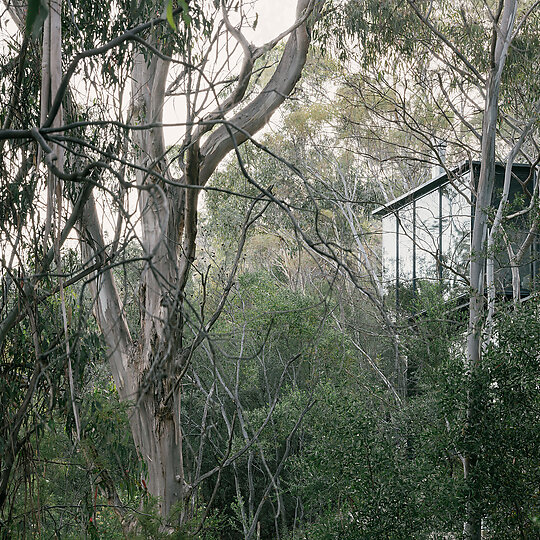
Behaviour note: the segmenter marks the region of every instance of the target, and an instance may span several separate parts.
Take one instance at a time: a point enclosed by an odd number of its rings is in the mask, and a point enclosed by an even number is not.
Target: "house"
[[[447,296],[455,296],[466,293],[469,262],[471,258],[471,233],[474,216],[474,187],[479,178],[480,162],[473,161],[464,163],[448,171],[441,171],[430,180],[396,199],[376,209],[373,215],[382,219],[382,273],[386,291],[396,295],[396,303],[400,305],[400,296],[416,294],[431,283],[441,285]],[[509,199],[510,213],[526,208],[530,203],[535,182],[534,171],[529,165],[514,164]],[[537,255],[539,246],[535,239],[519,264],[522,296],[527,296],[533,286],[538,270]],[[508,251],[501,240],[494,251],[496,288],[499,292],[508,294],[512,283]],[[510,220],[504,228],[512,246],[516,247],[522,243],[528,232],[530,218],[527,213]],[[493,198],[493,208],[497,207],[503,188],[505,167],[501,164],[496,164],[496,180]]]

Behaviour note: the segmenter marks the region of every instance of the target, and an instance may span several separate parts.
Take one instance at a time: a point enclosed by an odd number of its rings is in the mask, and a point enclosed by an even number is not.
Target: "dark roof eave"
[[[437,177],[430,180],[411,190],[391,201],[377,208],[372,212],[372,216],[377,217],[383,217],[393,212],[402,207],[407,203],[423,195],[428,193],[449,182],[448,175],[445,171]],[[451,169],[451,175],[462,174],[469,169],[471,162],[466,161]],[[479,161],[473,161],[471,165],[480,165]]]
[[[436,189],[450,181],[446,172],[433,179],[409,191],[403,195],[377,208],[372,212],[372,216],[377,217],[383,217],[394,212],[409,202]],[[449,171],[451,175],[460,175],[469,170],[471,166],[480,166],[481,162],[475,160],[471,161],[466,161],[461,163]],[[530,169],[530,165],[521,163],[514,163],[512,168],[521,168],[525,167]],[[498,163],[495,165],[504,167],[504,163]]]

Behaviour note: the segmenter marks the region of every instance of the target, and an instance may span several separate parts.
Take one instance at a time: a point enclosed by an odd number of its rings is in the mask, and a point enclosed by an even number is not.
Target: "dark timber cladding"
[[[474,216],[474,188],[479,176],[480,162],[473,161],[464,163],[438,176],[375,210],[373,216],[382,218],[383,280],[388,291],[395,288],[397,298],[408,291],[414,292],[432,282],[442,284],[456,292],[466,286],[470,257],[470,237]],[[529,206],[535,182],[530,165],[514,164],[508,202],[513,212]],[[536,241],[522,262],[520,271],[523,292],[528,292],[537,273],[535,260],[538,251]],[[498,290],[505,289],[512,283],[508,257],[503,248],[496,255],[496,277]],[[520,245],[528,229],[527,217],[520,217],[512,220],[508,238],[513,246]],[[504,182],[505,164],[496,164],[496,178],[492,204],[495,208],[500,200]]]

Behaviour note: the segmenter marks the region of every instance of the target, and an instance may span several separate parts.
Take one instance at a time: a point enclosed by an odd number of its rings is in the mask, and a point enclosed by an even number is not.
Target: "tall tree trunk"
[[[512,32],[517,9],[517,0],[505,0],[494,22],[491,55],[491,66],[487,82],[482,134],[481,168],[476,193],[474,220],[471,243],[469,316],[467,338],[467,357],[470,383],[467,394],[467,441],[472,441],[473,447],[477,446],[479,418],[477,405],[479,398],[474,383],[476,371],[479,367],[482,355],[484,322],[486,313],[486,305],[484,295],[484,274],[486,263],[486,253],[485,244],[487,236],[488,214],[491,204],[495,178],[495,149],[499,94],[502,74],[512,36]],[[481,536],[481,519],[482,515],[481,490],[475,474],[475,468],[479,458],[475,450],[471,449],[464,454],[464,473],[468,489],[464,534],[467,539],[479,540]]]
[[[292,90],[299,79],[306,60],[310,39],[307,16],[322,1],[298,0],[297,23],[292,29],[280,61],[263,91],[210,134],[199,150],[199,141],[215,124],[223,122],[226,113],[242,104],[256,59],[276,45],[276,41],[259,48],[244,46],[245,59],[236,88],[225,101],[196,128],[185,143],[185,166],[182,178],[174,180],[169,172],[162,126],[163,110],[169,61],[154,54],[136,53],[132,73],[132,122],[141,125],[153,124],[151,129],[134,131],[133,140],[137,166],[136,177],[142,226],[142,245],[146,262],[140,279],[141,325],[138,342],[132,341],[111,271],[103,268],[91,287],[95,302],[95,314],[106,340],[113,374],[121,400],[131,402],[130,425],[136,447],[147,466],[146,482],[149,492],[158,498],[160,515],[171,518],[171,510],[189,495],[183,464],[180,379],[191,349],[182,343],[184,291],[195,252],[198,187],[204,185],[225,155],[263,127]],[[92,198],[86,205],[81,223],[85,259],[98,264],[107,258],[107,250],[96,211],[95,202]],[[160,49],[159,28],[155,27],[146,38],[155,48]],[[245,45],[245,37],[231,27],[232,36]],[[185,516],[182,511],[173,520],[183,520]]]
[[[144,124],[159,124],[153,128],[136,132],[134,141],[138,152],[137,162],[144,169],[135,172],[139,189],[139,208],[142,220],[142,244],[146,261],[141,278],[141,336],[131,358],[135,406],[132,412],[132,428],[135,444],[148,466],[147,483],[149,492],[158,498],[161,516],[169,516],[172,508],[184,498],[185,491],[180,414],[180,393],[179,376],[186,357],[182,347],[182,299],[188,271],[194,256],[196,230],[194,219],[196,215],[197,191],[191,190],[187,193],[174,182],[167,168],[162,122],[166,83],[169,67],[169,61],[153,56],[148,62],[142,53],[137,52],[132,73],[132,92],[133,114],[137,122]],[[198,184],[198,149],[196,145],[189,148],[186,171],[183,181],[189,184]],[[171,183],[158,182],[152,172],[157,173]]]

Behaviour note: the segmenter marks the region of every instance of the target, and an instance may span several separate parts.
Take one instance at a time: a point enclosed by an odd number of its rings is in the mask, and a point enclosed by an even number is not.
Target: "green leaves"
[[[191,22],[191,18],[188,12],[188,6],[186,1],[184,0],[178,0],[179,3],[182,8],[182,16],[187,27]]]
[[[189,8],[186,0],[177,0],[178,5],[181,9],[181,14],[185,24],[187,27],[191,22],[191,18],[188,12]],[[166,17],[169,24],[174,31],[178,31],[174,20],[173,13],[173,0],[169,0],[166,7]]]
[[[175,31],[177,30],[176,25],[174,21],[173,14],[172,0],[169,0],[169,1],[166,8],[166,14],[167,20],[172,29]]]
[[[38,36],[42,26],[48,15],[48,6],[46,0],[29,0],[26,21],[26,33],[36,37]]]

